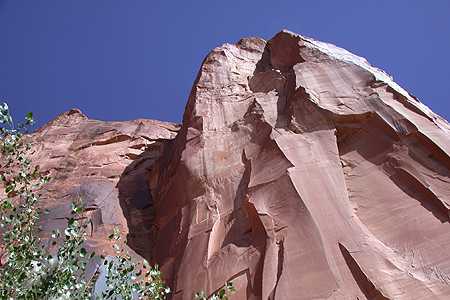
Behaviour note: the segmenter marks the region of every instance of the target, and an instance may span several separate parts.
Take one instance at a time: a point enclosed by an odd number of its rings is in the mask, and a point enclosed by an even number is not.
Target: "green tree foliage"
[[[134,295],[138,295],[142,298],[147,299],[163,300],[170,291],[170,289],[164,286],[158,266],[151,267],[146,260],[136,264],[132,259],[129,253],[123,248],[119,246],[118,242],[121,238],[118,228],[114,228],[113,233],[108,237],[114,242],[113,246],[116,256],[106,258],[103,263],[106,268],[106,289],[102,293],[103,299],[115,299],[120,298],[124,300],[131,300]]]

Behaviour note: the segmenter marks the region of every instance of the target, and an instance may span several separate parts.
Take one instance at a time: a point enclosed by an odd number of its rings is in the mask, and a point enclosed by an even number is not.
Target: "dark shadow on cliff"
[[[341,244],[339,242],[339,248],[349,269],[357,284],[361,291],[367,299],[374,300],[390,300],[384,296],[371,281],[362,270],[358,264],[351,255],[349,251]]]
[[[152,193],[149,184],[149,178],[152,168],[161,155],[163,146],[169,140],[158,140],[139,155],[125,169],[121,175],[117,185],[119,197],[119,202],[127,222],[128,229],[127,244],[137,253],[149,261],[151,259],[152,243],[154,212],[154,207]]]

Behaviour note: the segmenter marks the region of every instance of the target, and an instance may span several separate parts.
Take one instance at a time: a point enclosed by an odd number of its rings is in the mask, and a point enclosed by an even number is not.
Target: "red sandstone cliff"
[[[386,74],[370,65],[363,59],[335,46],[283,31],[267,42],[258,38],[243,39],[235,45],[226,44],[213,50],[204,61],[190,95],[180,131],[174,124],[144,120],[125,122],[104,122],[89,120],[77,111],[70,111],[44,127],[33,138],[38,150],[36,157],[42,168],[53,172],[55,178],[47,188],[44,205],[52,211],[43,222],[47,229],[58,226],[72,196],[82,195],[91,211],[93,223],[91,245],[104,250],[105,236],[112,224],[121,224],[132,248],[145,257],[160,264],[176,299],[191,299],[195,291],[214,292],[226,281],[232,280],[237,290],[232,299],[450,299],[450,125],[398,85]]]
[[[150,176],[155,209],[153,260],[160,263],[173,288],[175,299],[190,299],[194,291],[202,289],[212,292],[228,280],[233,280],[237,289],[234,299],[450,299],[450,230],[449,217],[450,195],[450,125],[392,81],[388,75],[368,64],[365,60],[337,47],[283,31],[267,42],[258,38],[243,39],[235,45],[226,44],[213,50],[204,60],[188,101],[181,130],[164,159]]]

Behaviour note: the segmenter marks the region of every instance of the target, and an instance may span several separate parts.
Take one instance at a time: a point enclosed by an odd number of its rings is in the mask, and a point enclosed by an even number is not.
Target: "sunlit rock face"
[[[192,299],[195,292],[204,290],[208,295],[222,287],[225,282],[232,281],[236,289],[233,299],[450,299],[450,125],[398,85],[384,72],[369,65],[367,61],[335,46],[283,31],[267,42],[258,38],[246,38],[234,45],[226,44],[213,50],[204,60],[187,103],[182,126],[166,122],[147,120],[112,122],[90,120],[78,110],[69,110],[30,136],[34,151],[31,159],[53,178],[43,191],[41,206],[50,212],[42,215],[41,225],[44,237],[54,229],[63,227],[70,212],[70,203],[79,199],[86,207],[85,217],[88,223],[88,246],[105,255],[111,254],[111,246],[106,238],[117,225],[126,237],[130,249],[160,266],[175,299]]]
[[[146,256],[159,263],[173,292],[172,299],[191,299],[195,291],[215,292],[227,281],[233,281],[236,291],[232,299],[450,299],[450,230],[449,217],[450,195],[450,125],[396,84],[383,72],[371,66],[363,59],[335,46],[283,31],[267,42],[258,38],[246,38],[234,45],[226,44],[213,50],[204,60],[188,101],[181,130],[174,141],[148,172],[147,180],[154,210]]]
[[[49,173],[52,179],[43,189],[40,205],[49,212],[41,215],[42,236],[47,237],[55,228],[65,228],[71,210],[69,205],[73,202],[82,202],[86,209],[85,215],[87,222],[88,246],[97,252],[106,255],[114,252],[107,238],[115,225],[127,236],[128,244],[138,253],[148,252],[148,234],[151,223],[152,202],[148,191],[147,174],[153,163],[161,154],[165,146],[174,138],[179,127],[175,124],[149,120],[140,120],[116,122],[107,122],[89,119],[78,110],[73,109],[62,114],[29,137],[33,146],[32,162],[40,166],[41,171]]]

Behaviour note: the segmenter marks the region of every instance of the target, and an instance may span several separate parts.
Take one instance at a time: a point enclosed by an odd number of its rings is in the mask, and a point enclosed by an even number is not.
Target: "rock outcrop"
[[[62,114],[44,126],[31,136],[34,153],[31,158],[34,163],[40,166],[41,171],[49,173],[52,178],[43,191],[40,204],[49,212],[42,214],[41,226],[44,237],[57,228],[65,228],[70,212],[70,203],[81,201],[86,209],[85,215],[89,220],[88,237],[88,246],[103,254],[110,254],[113,250],[107,238],[116,225],[127,238],[129,246],[138,253],[144,253],[150,244],[141,245],[142,239],[147,242],[148,238],[138,238],[148,232],[151,218],[152,202],[148,192],[146,177],[153,162],[158,159],[164,148],[175,136],[179,128],[178,124],[148,120],[139,120],[120,122],[107,122],[89,119],[78,110],[74,109]]]
[[[450,196],[450,125],[400,87],[384,72],[369,65],[367,61],[340,48],[283,30],[268,42],[258,38],[245,38],[234,45],[226,44],[213,50],[204,60],[190,95],[179,134],[150,172],[149,183],[155,211],[151,250],[146,256],[159,263],[173,290],[173,299],[191,299],[194,292],[200,290],[212,293],[231,279],[237,290],[232,299],[450,299],[450,229],[449,218]]]
[[[367,61],[340,48],[283,30],[267,42],[258,38],[245,38],[234,45],[226,44],[213,50],[204,60],[188,100],[181,128],[174,124],[147,120],[108,122],[89,120],[77,110],[68,111],[31,136],[36,150],[33,159],[54,177],[43,193],[43,206],[51,211],[42,221],[44,233],[63,225],[72,200],[78,196],[85,202],[91,222],[89,246],[108,252],[106,236],[116,224],[127,234],[129,246],[150,261],[160,265],[167,282],[173,290],[172,299],[191,299],[196,291],[215,292],[227,281],[232,281],[236,289],[233,299],[450,299],[450,125],[398,85],[384,72],[371,66]]]

